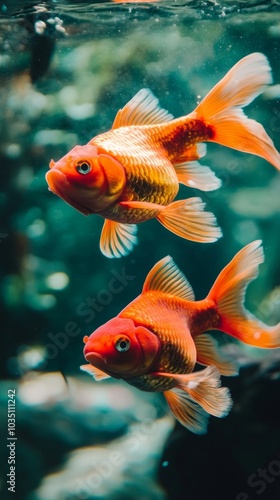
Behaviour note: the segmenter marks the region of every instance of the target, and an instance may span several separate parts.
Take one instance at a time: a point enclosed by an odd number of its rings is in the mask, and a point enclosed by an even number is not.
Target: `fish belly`
[[[158,376],[146,374],[139,377],[136,377],[124,379],[127,383],[143,391],[150,392],[164,392],[173,388],[176,386],[176,382],[168,377],[162,376]]]

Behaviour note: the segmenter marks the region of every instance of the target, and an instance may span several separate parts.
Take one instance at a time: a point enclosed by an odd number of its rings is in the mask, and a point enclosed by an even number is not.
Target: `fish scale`
[[[178,179],[174,168],[168,159],[163,157],[160,149],[156,149],[148,144],[146,136],[143,132],[142,127],[133,127],[132,133],[129,127],[122,127],[124,128],[110,131],[95,138],[91,143],[107,154],[112,154],[121,163],[124,168],[126,177],[126,184],[119,201],[143,201],[164,206],[169,204],[175,197],[178,191],[179,187]],[[102,215],[118,222],[129,223],[139,223],[156,216],[159,210],[145,209],[124,208],[119,205],[113,205],[103,211]],[[115,145],[116,141],[115,134],[118,138],[117,147]],[[130,140],[129,145],[127,143],[128,136]],[[145,148],[142,147],[145,141]]]
[[[127,182],[124,192],[122,194],[121,199],[138,201],[143,199],[152,203],[162,204],[167,205],[174,199],[178,191],[179,187],[178,179],[174,168],[168,158],[163,156],[160,144],[155,148],[154,141],[149,141],[147,135],[150,132],[149,127],[123,127],[119,129],[112,130],[93,139],[90,144],[97,146],[100,151],[108,154],[112,154],[122,165],[125,171]]]
[[[174,120],[171,122],[153,127],[153,140],[156,145],[165,149],[166,155],[171,162],[179,161],[183,154],[185,152],[193,147],[196,143],[206,141],[213,140],[215,135],[213,127],[201,119],[193,117],[194,113],[192,115]]]
[[[168,377],[160,376],[156,376],[148,374],[138,377],[125,378],[125,381],[129,384],[143,391],[152,392],[163,392],[171,389],[176,386],[176,382]]]

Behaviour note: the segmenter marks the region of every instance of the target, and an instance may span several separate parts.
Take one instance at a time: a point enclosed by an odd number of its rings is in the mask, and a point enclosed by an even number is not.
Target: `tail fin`
[[[261,245],[261,240],[257,240],[244,247],[221,272],[213,285],[207,298],[215,302],[220,318],[218,329],[236,338],[245,343],[256,347],[267,348],[280,348],[280,323],[273,327],[271,327],[263,323],[247,311],[244,307],[245,292],[248,285],[258,274],[258,267],[264,260],[263,251]]]
[[[241,109],[247,105],[255,98],[262,93],[268,84],[272,83],[271,70],[266,57],[260,53],[252,53],[239,61],[225,76],[207,95],[200,103],[197,107],[195,111],[198,117],[202,118],[208,125],[212,125],[214,129],[214,134],[210,141],[215,142],[234,149],[260,156],[264,158],[280,171],[280,155],[262,125],[253,120],[248,118]]]

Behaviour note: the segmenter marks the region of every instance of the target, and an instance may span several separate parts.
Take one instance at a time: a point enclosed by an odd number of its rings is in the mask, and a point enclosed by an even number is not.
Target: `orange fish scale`
[[[176,382],[169,377],[151,375],[147,374],[138,377],[134,377],[125,379],[126,382],[132,385],[140,390],[150,392],[163,392],[171,389],[176,386]]]
[[[91,143],[97,146],[99,151],[111,155],[121,163],[124,168],[127,180],[127,185],[120,201],[146,201],[164,205],[168,205],[174,199],[177,194],[179,187],[178,179],[175,170],[173,166],[166,156],[163,155],[163,150],[161,146],[155,146],[154,141],[150,140],[151,132],[149,127],[124,127],[110,131],[95,138]]]
[[[158,210],[142,209],[143,210],[132,208],[123,207],[120,205],[113,205],[108,208],[103,210],[101,215],[105,218],[115,221],[119,223],[130,224],[137,224],[148,220],[157,216]]]
[[[216,306],[213,301],[208,300],[205,299],[201,301],[192,302],[192,313],[191,317],[189,321],[189,325],[193,336],[194,337],[205,331],[212,329],[219,329],[219,327],[221,320],[219,313]]]
[[[214,127],[207,124],[203,119],[183,117],[184,118],[179,118],[167,123],[153,127],[153,141],[165,149],[168,158],[172,161],[179,160],[183,153],[189,149],[197,143],[213,139],[214,135]]]
[[[97,146],[99,151],[111,155],[121,163],[125,171],[127,181],[123,192],[118,201],[142,201],[162,205],[167,205],[171,203],[177,195],[179,187],[178,179],[174,168],[170,161],[166,157],[162,155],[162,148],[157,147],[149,141],[149,136],[147,137],[147,127],[122,127],[122,128],[110,131],[95,138],[91,143]],[[158,210],[133,208],[123,207],[119,205],[112,205],[102,212],[102,216],[118,222],[129,223],[140,223],[157,216]]]

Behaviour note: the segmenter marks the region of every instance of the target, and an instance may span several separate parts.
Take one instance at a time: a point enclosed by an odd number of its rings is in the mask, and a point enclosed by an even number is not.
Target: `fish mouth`
[[[105,366],[103,365],[108,363],[105,357],[100,354],[96,352],[90,352],[86,353],[84,348],[84,356],[86,360],[87,361],[94,366],[101,369]]]
[[[72,187],[65,174],[59,170],[52,167],[50,168],[52,169],[47,172],[45,177],[47,183],[49,187],[49,190],[58,196],[62,199],[68,204],[80,212],[84,215],[88,215],[92,212],[85,207],[69,196],[69,191]]]

